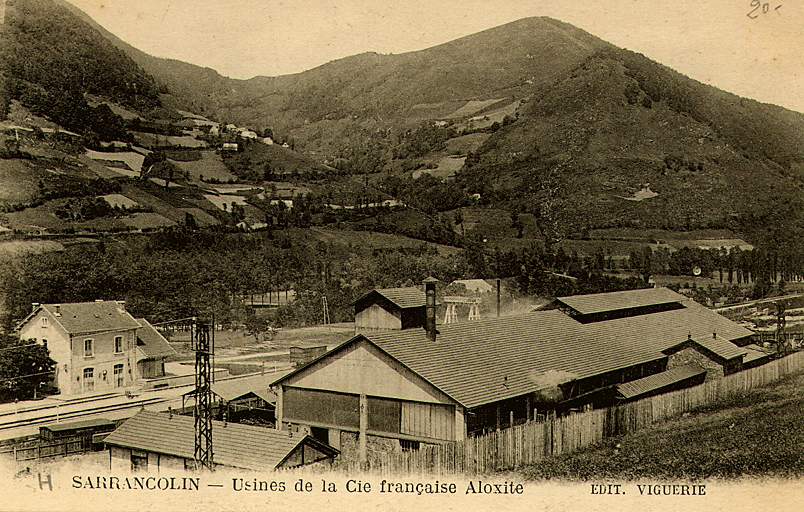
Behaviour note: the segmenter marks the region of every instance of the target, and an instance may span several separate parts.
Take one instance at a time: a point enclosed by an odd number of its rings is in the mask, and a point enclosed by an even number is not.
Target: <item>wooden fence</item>
[[[657,422],[672,418],[718,400],[767,385],[788,374],[794,373],[804,368],[804,352],[800,351],[755,368],[746,370],[696,386],[609,408],[573,414],[544,422],[530,422],[483,435],[469,438],[462,443],[424,446],[418,450],[407,452],[383,452],[368,469],[385,474],[409,473],[414,474],[480,474],[494,471],[507,470],[534,463],[545,458],[568,453],[601,442],[604,438],[641,431]]]
[[[93,450],[94,448],[91,438],[68,440],[45,444],[39,444],[29,447],[14,447],[3,449],[0,454],[12,457],[16,461],[24,461],[33,460],[50,457],[65,456],[75,454],[82,454]]]

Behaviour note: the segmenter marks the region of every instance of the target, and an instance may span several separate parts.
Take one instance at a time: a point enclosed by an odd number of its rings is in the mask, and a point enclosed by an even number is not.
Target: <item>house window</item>
[[[43,328],[47,328],[49,324],[48,322],[48,318],[43,316],[41,319],[41,325]]]
[[[115,353],[122,353],[123,351],[123,337],[121,336],[116,336],[114,339],[114,347]]]
[[[86,358],[93,357],[93,340],[91,339],[85,339],[84,342],[84,357]]]
[[[45,349],[49,348],[48,347],[48,340],[43,338],[42,340],[42,344]]]
[[[420,442],[411,440],[400,439],[399,441],[402,452],[406,452],[419,450],[420,446]]]
[[[83,370],[83,391],[88,392],[94,390],[94,369],[90,367]]]
[[[148,467],[148,459],[147,452],[140,451],[136,450],[131,450],[131,467],[132,471],[136,472],[141,471],[147,471]]]
[[[115,364],[113,370],[116,387],[122,387],[124,383],[124,364]]]

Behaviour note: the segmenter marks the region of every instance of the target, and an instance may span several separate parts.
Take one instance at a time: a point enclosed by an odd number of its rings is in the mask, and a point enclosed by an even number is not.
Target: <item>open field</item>
[[[112,207],[117,207],[127,209],[135,208],[138,204],[134,201],[121,194],[108,194],[100,197],[105,201]]]
[[[502,123],[505,116],[513,116],[522,102],[518,100],[498,108],[493,109],[489,111],[481,113],[458,125],[458,128],[469,129],[480,129],[488,127],[495,123]]]
[[[196,182],[201,182],[201,175],[206,179],[215,179],[223,181],[235,180],[236,178],[228,169],[224,164],[219,154],[212,151],[201,151],[201,160],[193,161],[183,161],[169,160],[182,170],[189,173],[191,181]]]
[[[322,241],[357,247],[367,250],[413,247],[420,247],[424,245],[435,246],[439,253],[443,255],[453,255],[461,252],[459,248],[439,244],[435,244],[403,236],[376,232],[320,228],[311,228],[305,231],[306,235]]]
[[[207,142],[196,139],[191,136],[167,136],[144,132],[131,132],[134,136],[138,144],[147,147],[154,147],[170,145],[191,148],[203,148],[207,146]]]
[[[733,396],[642,432],[605,440],[601,445],[566,455],[540,461],[538,465],[523,468],[517,473],[529,479],[612,480],[651,478],[663,480],[698,480],[719,477],[731,478],[752,476],[794,478],[804,476],[804,429],[800,428],[804,408],[804,373],[799,372],[769,386]]]
[[[232,205],[239,205],[244,206],[247,204],[244,196],[225,194],[227,195],[219,195],[205,194],[204,197],[222,211],[231,211]]]
[[[4,159],[0,165],[0,204],[6,203],[11,204],[29,201],[35,198],[38,194],[38,180],[43,176],[43,172],[37,169],[31,164],[25,161],[16,159]]]
[[[445,117],[445,119],[456,119],[473,115],[480,111],[504,100],[504,98],[496,98],[498,99],[478,100],[471,100],[467,102],[459,108]]]
[[[453,138],[447,141],[445,152],[450,155],[465,155],[471,151],[475,151],[492,135],[489,133],[474,133]]]
[[[135,177],[138,177],[144,161],[144,156],[136,152],[101,152],[90,150],[86,150],[86,156],[94,160],[99,161],[105,165],[114,167],[116,171],[117,166],[111,165],[110,162],[121,162],[125,164],[129,171],[133,171],[136,173]],[[125,174],[130,176],[129,172]]]
[[[175,226],[177,223],[156,213],[148,212],[138,212],[125,217],[121,220],[125,225],[133,229],[153,229],[163,227]]]
[[[466,157],[458,157],[448,156],[441,158],[437,161],[438,167],[434,169],[420,169],[413,172],[412,177],[417,179],[426,173],[442,180],[454,175],[463,167]]]
[[[28,254],[39,254],[49,252],[64,250],[64,245],[57,241],[47,240],[10,240],[0,242],[0,259],[8,258],[12,258]]]
[[[141,119],[141,116],[137,113],[118,104],[87,93],[87,101],[90,106],[96,107],[102,104],[106,105],[117,115],[126,120]]]
[[[687,231],[674,231],[655,229],[613,228],[606,229],[594,229],[590,231],[590,238],[595,239],[630,240],[695,240],[732,239],[737,238],[734,232],[726,229],[706,229]]]

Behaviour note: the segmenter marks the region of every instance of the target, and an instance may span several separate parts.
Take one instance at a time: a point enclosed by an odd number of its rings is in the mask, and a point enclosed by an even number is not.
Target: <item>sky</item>
[[[594,2],[582,0],[160,0],[69,0],[118,37],[151,55],[173,58],[208,67],[234,79],[295,73],[341,58],[363,52],[400,53],[422,49],[528,16],[548,16],[568,22],[618,46],[634,50],[702,82],[745,96],[804,112],[804,82],[801,75],[804,50],[804,3],[799,0],[599,0]]]

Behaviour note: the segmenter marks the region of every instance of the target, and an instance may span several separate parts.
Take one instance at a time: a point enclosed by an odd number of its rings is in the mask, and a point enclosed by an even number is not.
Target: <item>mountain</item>
[[[394,55],[367,53],[340,59],[298,74],[235,81],[210,69],[145,54],[105,30],[64,0],[15,0],[9,4],[33,17],[32,23],[14,15],[3,39],[12,41],[10,63],[3,69],[28,91],[52,93],[62,83],[69,92],[81,88],[142,112],[170,106],[259,130],[271,128],[277,140],[291,140],[295,148],[320,161],[327,161],[347,173],[388,172],[409,177],[424,168],[456,174],[452,188],[460,188],[466,199],[479,193],[481,206],[532,214],[547,237],[550,226],[561,224],[557,237],[582,236],[591,229],[629,227],[674,229],[727,228],[759,235],[769,228],[801,230],[804,210],[804,115],[737,96],[690,79],[639,54],[620,49],[573,26],[550,18],[527,18],[420,51]],[[22,59],[29,47],[36,50],[29,63]],[[465,133],[476,137],[468,144]]]
[[[366,53],[337,60],[298,74],[237,80],[225,78],[213,70],[169,59],[152,57],[132,47],[93,22],[76,8],[62,2],[89,23],[157,80],[168,92],[162,99],[172,106],[259,129],[268,128],[295,139],[301,146],[313,151],[331,153],[340,140],[353,133],[381,128],[409,127],[426,120],[447,117],[470,101],[509,104],[528,95],[534,84],[548,83],[609,44],[568,24],[548,18],[528,18],[424,50],[396,55]]]
[[[5,23],[0,36],[0,72],[4,77],[4,104],[6,109],[10,100],[17,100],[36,114],[43,114],[64,127],[82,132],[88,129],[104,135],[114,136],[122,134],[120,122],[108,107],[90,106],[83,95],[88,93],[143,113],[154,111],[160,107],[159,92],[156,81],[125,54],[68,9],[48,0],[9,0],[6,4]]]
[[[574,218],[585,227],[622,227],[680,228],[727,227],[759,229],[780,211],[792,217],[804,211],[804,115],[730,94],[690,79],[639,54],[619,49],[604,49],[552,82],[535,87],[530,101],[520,111],[519,119],[495,132],[477,152],[477,160],[466,167],[460,176],[469,190],[483,194],[490,202],[518,202],[522,210],[533,210],[533,201],[543,202],[550,193],[563,220]]]

